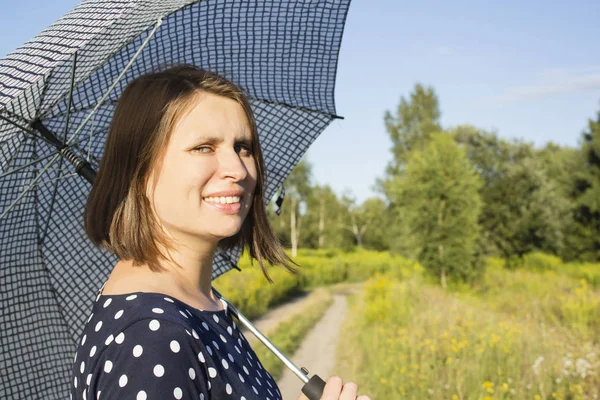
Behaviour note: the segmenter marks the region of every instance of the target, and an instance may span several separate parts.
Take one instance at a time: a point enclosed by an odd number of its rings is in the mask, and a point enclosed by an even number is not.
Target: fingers
[[[344,384],[342,378],[338,376],[330,376],[327,380],[321,400],[372,400],[367,396],[362,395],[357,397],[358,385],[354,382],[348,382]],[[297,399],[300,400],[305,400],[303,399]]]
[[[331,376],[327,379],[326,383],[321,400],[338,400],[342,390],[342,386],[343,382],[341,377],[337,376]],[[354,400],[354,398],[350,399]]]
[[[358,389],[358,385],[356,383],[352,382],[347,382],[347,383],[343,385],[342,391],[339,397],[340,400],[355,400],[357,396]]]

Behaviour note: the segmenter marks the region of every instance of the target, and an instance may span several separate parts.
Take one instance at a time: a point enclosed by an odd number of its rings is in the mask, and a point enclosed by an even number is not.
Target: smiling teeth
[[[240,197],[238,196],[230,196],[226,197],[208,197],[204,199],[205,201],[213,203],[228,204],[236,203],[240,202]]]

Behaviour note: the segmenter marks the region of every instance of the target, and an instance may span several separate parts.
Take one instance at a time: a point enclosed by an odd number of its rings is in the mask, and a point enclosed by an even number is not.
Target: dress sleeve
[[[205,366],[199,343],[190,335],[184,326],[167,320],[146,319],[136,322],[120,333],[111,341],[109,336],[109,344],[100,356],[97,366],[93,372],[86,400],[99,399],[105,400],[120,399],[150,400],[157,399],[209,399],[210,384]]]

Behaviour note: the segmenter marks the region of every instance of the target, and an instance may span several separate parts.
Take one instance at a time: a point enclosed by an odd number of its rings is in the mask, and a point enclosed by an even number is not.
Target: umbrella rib
[[[128,63],[121,72],[119,76],[114,80],[112,84],[107,90],[103,96],[98,102],[94,108],[90,113],[80,125],[71,137],[65,144],[68,145],[79,133],[87,123],[111,92],[133,63],[148,43],[162,23],[162,16],[157,21],[153,29],[134,55]]]
[[[32,182],[15,200],[0,216],[0,220],[4,219],[4,218],[24,196],[27,192],[37,184],[37,182],[41,177],[50,167],[61,155],[57,154],[54,157],[38,175]]]

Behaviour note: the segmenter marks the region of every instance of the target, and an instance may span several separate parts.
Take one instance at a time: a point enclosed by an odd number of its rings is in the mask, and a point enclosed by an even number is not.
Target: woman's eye
[[[202,153],[207,153],[213,150],[208,146],[199,146],[194,149],[195,150]]]
[[[242,155],[246,155],[247,156],[252,154],[252,149],[245,145],[237,145],[234,147],[236,152]]]

